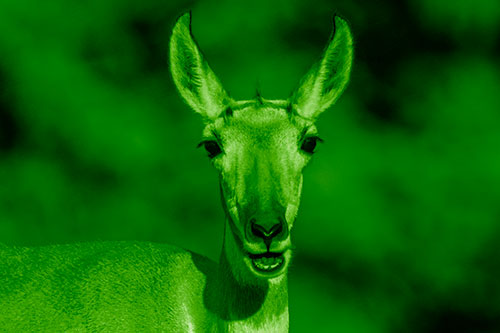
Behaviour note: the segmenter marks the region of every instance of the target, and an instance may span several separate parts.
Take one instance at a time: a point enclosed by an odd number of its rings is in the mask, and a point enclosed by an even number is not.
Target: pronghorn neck
[[[226,254],[226,248],[224,245],[221,255],[218,272],[218,288],[220,304],[221,317],[226,323],[225,327],[232,331],[271,331],[275,332],[288,331],[288,293],[287,278],[286,274],[277,279],[269,280],[248,280],[240,281],[236,279],[229,265]]]
[[[232,241],[226,232],[217,270],[214,275],[208,277],[205,287],[204,296],[205,305],[209,312],[214,313],[219,320],[218,331],[255,332],[288,332],[288,290],[287,275],[285,274],[275,279],[258,279],[249,275],[244,278],[236,277],[228,259],[228,251],[232,250]]]

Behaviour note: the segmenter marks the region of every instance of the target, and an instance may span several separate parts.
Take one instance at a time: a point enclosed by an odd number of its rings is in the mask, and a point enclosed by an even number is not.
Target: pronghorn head
[[[213,165],[219,172],[221,196],[227,219],[224,246],[225,255],[235,276],[241,279],[249,276],[267,279],[281,276],[286,270],[291,258],[291,245],[290,232],[293,226],[299,205],[303,178],[302,171],[313,155],[319,138],[315,123],[317,117],[337,100],[348,83],[353,55],[352,38],[347,23],[340,17],[334,16],[334,31],[321,59],[315,64],[287,100],[267,100],[258,95],[254,100],[236,101],[229,96],[205,60],[191,33],[191,14],[187,13],[180,17],[175,25],[170,43],[170,65],[174,81],[181,95],[194,110],[203,116],[205,123],[201,145],[206,149]]]

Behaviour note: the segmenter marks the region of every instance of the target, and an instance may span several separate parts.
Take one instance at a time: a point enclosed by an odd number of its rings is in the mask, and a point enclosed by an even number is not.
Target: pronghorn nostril
[[[255,223],[251,223],[251,231],[254,236],[261,238],[266,238],[264,228],[263,228]]]
[[[281,221],[273,225],[268,229],[264,226],[257,223],[256,222],[255,218],[250,219],[251,227],[251,231],[253,235],[259,238],[261,238],[265,240],[271,239],[280,234],[283,230],[283,224]]]

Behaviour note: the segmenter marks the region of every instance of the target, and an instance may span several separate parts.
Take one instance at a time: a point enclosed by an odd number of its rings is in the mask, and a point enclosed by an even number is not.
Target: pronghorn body
[[[235,101],[228,95],[204,59],[191,34],[189,13],[178,18],[170,43],[170,62],[173,79],[183,98],[205,121],[202,145],[219,173],[222,203],[226,218],[222,251],[218,264],[197,254],[167,245],[133,242],[107,242],[27,248],[0,246],[0,331],[128,332],[134,331],[197,332],[251,331],[272,332],[288,332],[288,306],[287,273],[292,254],[291,233],[299,205],[302,183],[302,171],[313,155],[319,137],[314,123],[319,115],[335,102],[348,82],[352,58],[352,41],[348,26],[342,19],[335,17],[335,30],[322,58],[311,70],[291,97],[286,100],[266,100],[259,96],[255,100]]]
[[[264,291],[251,288],[245,294],[247,301],[234,286],[229,274],[224,274],[225,267],[199,255],[169,245],[135,242],[100,242],[30,248],[0,247],[2,266],[0,273],[0,331],[15,332],[35,331],[48,332],[131,332],[152,331],[175,332],[203,332],[224,331],[227,327],[240,328],[235,331],[277,331],[280,326],[289,322],[286,304],[273,304],[274,297],[269,297],[263,306],[256,304],[252,308],[259,306],[260,315],[249,321],[244,310],[234,313],[226,305],[232,302],[242,305],[260,300]],[[286,294],[286,280],[281,284],[267,291]]]

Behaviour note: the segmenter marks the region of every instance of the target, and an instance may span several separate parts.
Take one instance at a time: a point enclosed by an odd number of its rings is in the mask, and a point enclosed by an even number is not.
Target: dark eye
[[[317,141],[321,141],[322,140],[318,137],[306,137],[302,143],[300,149],[301,147],[301,150],[309,154],[313,154],[315,151]]]
[[[199,144],[198,146],[199,146],[203,145],[205,149],[208,153],[209,158],[213,158],[222,153],[222,149],[221,148],[217,142],[213,140],[207,140],[209,141],[204,141]]]

